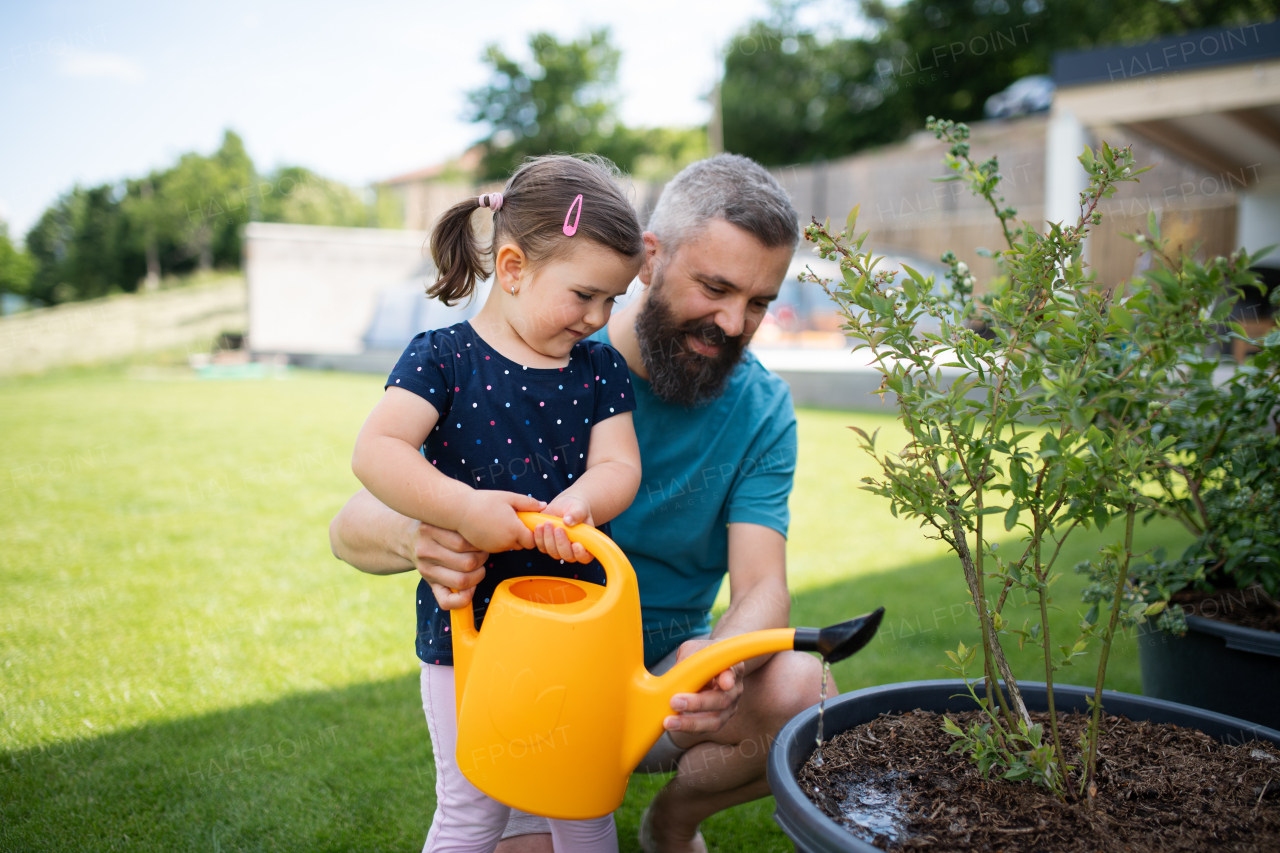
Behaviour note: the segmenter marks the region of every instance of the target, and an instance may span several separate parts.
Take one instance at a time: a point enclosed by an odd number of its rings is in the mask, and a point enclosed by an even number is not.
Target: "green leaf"
[[[911,278],[917,284],[922,288],[927,288],[927,280],[916,270],[904,263],[901,265]]]
[[[1022,493],[1026,491],[1028,487],[1028,480],[1026,472],[1023,465],[1016,459],[1011,462],[1010,469],[1010,479],[1011,485],[1015,493]]]
[[[1148,606],[1144,611],[1144,615],[1149,616],[1157,615],[1165,610],[1168,603],[1167,601],[1158,601]]]
[[[1132,315],[1127,308],[1120,306],[1114,306],[1110,312],[1110,317],[1128,332],[1133,332],[1135,324]]]
[[[861,295],[866,286],[866,277],[851,269],[843,269],[842,274],[848,288],[855,299]]]
[[[1082,154],[1077,158],[1082,165],[1092,174],[1095,169],[1095,161],[1092,149],[1086,143]]]
[[[1019,516],[1020,506],[1016,501],[1005,514],[1004,523],[1006,531],[1011,531],[1016,524]]]
[[[860,208],[860,203],[852,208],[847,216],[846,225],[846,229],[849,234],[853,234],[855,230]]]

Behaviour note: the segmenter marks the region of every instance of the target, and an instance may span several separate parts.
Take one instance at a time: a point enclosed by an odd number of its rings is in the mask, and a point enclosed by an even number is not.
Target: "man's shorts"
[[[648,752],[634,771],[640,773],[662,773],[674,771],[680,759],[687,750],[678,747],[672,740],[669,733],[664,731],[662,735]],[[529,814],[513,808],[505,830],[502,835],[503,839],[522,835],[550,833],[550,825],[545,818]],[[678,648],[668,654],[650,670],[653,675],[663,675],[675,666],[678,652]],[[686,639],[704,639],[710,636],[709,632],[692,636]]]

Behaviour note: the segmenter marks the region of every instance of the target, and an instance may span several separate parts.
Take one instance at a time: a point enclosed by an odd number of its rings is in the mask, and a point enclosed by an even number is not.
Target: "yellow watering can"
[[[520,577],[501,582],[493,593],[481,631],[476,631],[471,603],[451,612],[458,721],[456,760],[464,775],[484,793],[509,806],[551,818],[580,820],[605,816],[622,804],[630,773],[661,735],[672,695],[698,691],[717,674],[746,659],[783,650],[818,651],[830,662],[845,658],[867,645],[877,629],[884,610],[824,629],[791,628],[756,631],[722,640],[684,659],[663,676],[653,676],[644,667],[640,599],[634,570],[617,544],[591,526],[579,525],[565,529],[570,541],[582,544],[604,567],[607,586],[553,577]],[[561,518],[537,513],[518,514],[531,530],[543,522],[564,528]]]

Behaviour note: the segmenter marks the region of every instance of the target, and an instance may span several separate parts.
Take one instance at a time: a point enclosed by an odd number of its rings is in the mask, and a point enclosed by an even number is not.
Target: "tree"
[[[769,166],[829,158],[900,138],[914,118],[903,111],[903,104],[892,99],[893,85],[875,72],[876,45],[858,40],[820,41],[814,33],[793,32],[786,22],[757,22],[732,41],[727,51],[720,93],[725,150],[745,154]]]
[[[15,247],[10,239],[7,223],[0,221],[0,293],[9,293],[27,297],[29,285],[35,269],[34,261],[26,250]]]
[[[126,195],[122,203],[123,212],[133,225],[135,233],[140,241],[140,248],[144,256],[146,265],[145,288],[152,291],[159,287],[162,272],[161,257],[161,242],[171,247],[175,233],[175,227],[165,208],[164,200],[154,190],[162,181],[162,176],[153,171],[146,179],[126,182]]]
[[[136,290],[144,280],[148,288],[158,287],[161,275],[240,266],[242,225],[251,220],[330,225],[358,226],[369,224],[369,215],[363,201],[349,188],[298,166],[283,166],[261,181],[239,135],[227,129],[218,150],[209,156],[188,151],[169,169],[153,171],[145,177],[91,188],[74,187],[46,211],[27,234],[26,243],[29,269],[23,273],[22,260],[11,260],[0,240],[0,290],[17,291],[20,282],[29,298],[50,304]]]
[[[683,128],[658,127],[637,130],[625,129],[626,133],[636,142],[637,152],[627,169],[638,179],[662,181],[670,178],[691,162],[710,156],[707,131],[703,127]]]
[[[967,122],[982,118],[984,101],[1022,76],[1048,73],[1053,52],[1144,39],[1200,27],[1273,19],[1280,4],[1273,0],[1117,0],[1105,4],[1082,0],[911,0],[893,6],[882,0],[862,0],[856,7],[874,32],[868,38],[828,39],[797,24],[797,13],[807,0],[788,0],[732,41],[726,54],[721,96],[725,148],[772,165],[826,159],[899,139],[924,127],[927,115],[947,113]]]
[[[119,290],[134,290],[145,269],[145,260],[134,248],[138,243],[128,219],[122,214],[119,187],[102,185],[87,189],[77,186],[46,211],[27,234],[26,247],[36,266],[28,288],[29,298],[51,304],[100,296]]]
[[[348,187],[340,183],[328,180],[303,167],[278,167],[261,185],[267,189],[260,197],[260,221],[352,227],[366,225],[370,215],[363,201]]]
[[[482,165],[483,178],[505,178],[527,156],[551,153],[598,153],[629,170],[643,145],[623,128],[617,117],[615,95],[617,69],[620,53],[610,42],[608,29],[598,29],[577,40],[561,42],[547,32],[534,33],[529,39],[531,65],[522,65],[495,45],[487,46],[482,60],[493,69],[489,83],[469,93],[468,120],[489,125],[487,152]]]
[[[220,147],[210,158],[193,152],[182,155],[177,165],[163,176],[158,190],[166,217],[176,225],[177,241],[196,262],[201,270],[210,270],[216,259],[238,265],[240,250],[239,224],[249,221],[249,199],[255,184],[255,170],[239,136],[227,129]]]

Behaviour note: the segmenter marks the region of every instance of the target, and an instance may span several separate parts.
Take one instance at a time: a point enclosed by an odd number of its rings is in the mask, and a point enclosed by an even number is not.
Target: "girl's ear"
[[[528,259],[523,250],[513,243],[504,243],[495,253],[494,269],[497,282],[503,290],[510,292],[513,286],[518,287],[528,270],[529,264]]]

